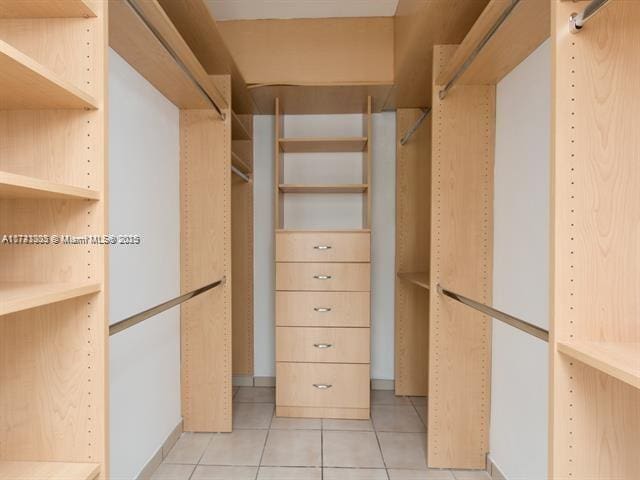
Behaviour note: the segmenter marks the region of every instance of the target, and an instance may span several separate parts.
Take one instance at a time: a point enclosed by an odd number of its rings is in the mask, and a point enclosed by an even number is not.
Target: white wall
[[[496,308],[548,329],[549,287],[549,221],[551,86],[551,50],[548,40],[498,84],[497,97],[494,221],[494,290],[493,301]],[[508,480],[541,480],[547,477],[548,344],[494,320],[493,325],[492,396],[490,446],[490,456]]]
[[[395,210],[395,113],[385,113],[373,115],[372,258],[372,379],[394,379],[394,340]],[[274,116],[255,116],[254,121],[254,277],[255,345],[254,374],[258,377],[275,375],[274,268],[273,230],[274,226]],[[361,228],[362,201],[360,195],[297,195],[285,199],[286,228]],[[324,182],[361,183],[361,154],[355,153],[287,155],[285,162],[285,182],[320,183]],[[285,117],[285,132],[287,137],[316,136],[362,136],[362,115],[310,115]]]
[[[179,111],[111,49],[109,60],[109,232],[113,234],[138,234],[142,236],[141,246],[113,246],[109,253],[109,315],[111,323],[167,300],[180,294],[180,213],[179,190]],[[136,476],[180,421],[180,375],[179,308],[174,308],[112,337],[110,343],[110,442],[111,478],[132,480]]]

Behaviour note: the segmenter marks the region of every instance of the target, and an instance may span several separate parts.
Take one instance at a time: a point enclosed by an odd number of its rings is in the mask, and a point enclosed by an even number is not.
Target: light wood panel
[[[232,322],[232,289],[231,207],[231,116],[228,110],[224,122],[212,110],[182,110],[180,114],[181,160],[181,287],[184,292],[203,286],[224,276],[227,281],[219,287],[184,304],[181,310],[182,410],[185,431],[231,431]],[[224,86],[222,94],[229,95],[230,81],[228,77],[218,84]]]
[[[547,0],[528,0],[519,2],[492,38],[485,46],[468,68],[457,81],[458,84],[478,85],[483,84],[491,85],[496,84],[550,36],[550,9],[551,3]],[[456,51],[449,64],[438,76],[437,84],[445,85],[469,57],[508,6],[512,3],[511,0],[491,0]]]
[[[640,78],[640,60],[635,47],[640,41],[640,3],[612,0],[576,35],[570,35],[567,19],[572,12],[582,10],[587,3],[553,2],[553,107],[552,288],[552,335],[550,346],[552,372],[550,426],[550,478],[616,478],[628,480],[640,477],[640,463],[637,447],[640,443],[640,393],[636,384],[640,354],[636,346],[640,340],[640,269],[640,203],[638,199],[640,172],[637,167],[640,121],[635,112],[640,108],[640,92],[636,87]]]
[[[276,326],[342,327],[370,327],[370,292],[311,292],[289,291],[277,291],[276,296]]]
[[[279,184],[279,190],[284,193],[297,193],[301,194],[316,193],[324,194],[345,193],[362,193],[368,190],[368,186],[364,184],[325,185],[313,185],[291,184]]]
[[[274,157],[275,161],[274,164],[275,204],[274,208],[275,214],[275,225],[276,229],[280,229],[284,227],[284,197],[279,187],[284,181],[284,154],[281,150],[279,144],[279,140],[284,134],[284,115],[280,103],[280,99],[276,97],[274,101],[275,109],[275,129],[274,146],[275,150]]]
[[[276,327],[276,343],[278,347],[276,351],[276,362],[337,363],[354,363],[368,364],[370,360],[370,330],[366,328],[322,328],[300,327]]]
[[[370,264],[366,263],[276,263],[276,290],[288,291],[370,291]],[[331,278],[315,278],[327,276]]]
[[[4,315],[32,308],[55,303],[82,296],[99,292],[101,289],[101,283],[90,282],[48,283],[6,282],[0,282],[0,315]]]
[[[253,115],[243,115],[241,116],[232,111],[232,140],[252,140],[252,121]]]
[[[335,138],[281,138],[279,141],[280,148],[286,153],[305,153],[328,152],[362,152],[365,148],[367,141],[367,137],[345,137],[343,138],[337,137]]]
[[[388,103],[399,108],[414,108],[431,106],[433,46],[440,44],[459,44],[472,26],[487,4],[489,0],[399,0],[394,19],[394,77],[397,88]]]
[[[310,231],[308,232],[276,232],[276,262],[370,262],[370,232],[328,232]]]
[[[96,14],[87,2],[83,0],[4,0],[0,5],[0,18],[86,18],[95,17]]]
[[[368,187],[364,193],[362,216],[362,228],[371,228],[372,222],[372,194],[370,190],[372,186],[372,144],[367,140],[364,150],[362,174],[362,182]],[[368,96],[367,103],[367,110],[362,119],[362,129],[367,138],[371,140],[373,129],[372,124],[373,102],[372,98]]]
[[[486,304],[492,304],[492,236],[493,158],[495,119],[495,86],[459,86],[442,101],[438,97],[436,87],[433,91],[432,204],[430,291],[428,451],[428,465],[433,468],[479,469],[485,467],[488,439],[490,406],[491,324],[489,318],[437,293],[438,284]],[[434,51],[434,79],[449,61],[455,50],[456,46],[437,46]]]
[[[0,110],[13,109],[74,108],[76,109],[93,108],[97,107],[96,101],[92,96],[63,79],[47,68],[4,41],[0,39]]]
[[[100,192],[94,190],[67,185],[60,184],[22,175],[18,175],[7,172],[0,171],[0,199],[69,199],[100,200]]]
[[[400,140],[422,115],[421,109],[398,109],[397,114],[396,144],[396,270],[398,277],[395,282],[395,391],[397,395],[424,396],[428,394],[429,298],[424,288],[429,288],[429,278],[431,190],[431,118],[426,118],[406,144],[401,146]],[[419,273],[404,273],[400,272],[423,272]]]
[[[101,465],[89,463],[38,462],[8,462],[0,461],[0,480],[72,480],[94,480],[99,474]]]

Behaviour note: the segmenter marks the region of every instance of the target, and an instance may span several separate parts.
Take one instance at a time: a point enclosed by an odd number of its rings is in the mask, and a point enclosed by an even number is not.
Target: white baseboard
[[[372,379],[371,382],[371,388],[374,390],[387,390],[394,391],[395,389],[395,381],[393,380],[379,379]]]
[[[157,450],[151,458],[145,465],[136,478],[136,480],[149,480],[159,466],[169,453],[179,438],[183,431],[183,421],[181,420],[169,434],[161,446]]]
[[[254,386],[257,387],[275,387],[276,383],[276,381],[275,377],[254,377]]]
[[[254,377],[251,375],[233,375],[232,378],[232,385],[235,387],[252,387],[254,384]]]

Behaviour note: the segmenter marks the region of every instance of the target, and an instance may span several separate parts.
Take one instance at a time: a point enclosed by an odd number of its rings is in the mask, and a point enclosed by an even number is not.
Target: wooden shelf
[[[233,110],[232,113],[232,140],[253,140],[251,135],[241,119]]]
[[[419,286],[428,290],[430,289],[429,276],[429,272],[397,272],[398,277],[409,282]]]
[[[333,185],[311,185],[289,184],[279,184],[279,190],[284,193],[320,193],[324,194],[343,193],[364,193],[368,188],[366,184],[355,184]]]
[[[21,109],[97,109],[94,98],[68,82],[60,78],[50,70],[0,39],[0,110]]]
[[[364,228],[349,228],[339,229],[341,228],[333,229],[295,229],[280,228],[276,229],[276,233],[370,233],[372,229]]]
[[[24,282],[0,282],[0,315],[4,315],[20,311],[66,300],[98,292],[101,290],[101,284],[93,282],[46,283]]]
[[[100,200],[100,192],[84,188],[55,183],[31,177],[0,171],[0,199],[79,199]]]
[[[249,174],[253,171],[252,170],[251,168],[239,155],[234,152],[232,152],[232,165],[239,169],[242,173]]]
[[[640,342],[605,342],[583,341],[573,341],[569,342],[558,342],[558,351],[587,365],[640,389]]]
[[[0,4],[0,18],[87,18],[96,17],[96,14],[86,2],[82,0],[3,0]]]
[[[0,480],[93,480],[100,474],[100,465],[92,463],[41,462],[22,462],[0,461]]]
[[[367,143],[367,137],[333,137],[331,138],[279,138],[280,149],[286,153],[304,153],[337,152],[363,152]]]

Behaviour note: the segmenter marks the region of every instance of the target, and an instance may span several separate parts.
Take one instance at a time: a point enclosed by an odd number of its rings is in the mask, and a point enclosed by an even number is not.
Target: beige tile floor
[[[226,434],[184,433],[153,475],[152,480],[489,480],[484,472],[438,470],[427,469],[425,463],[426,399],[422,397],[396,397],[391,391],[372,391],[372,418],[368,420],[335,420],[276,418],[274,414],[275,393],[273,388],[259,388],[242,387],[234,389],[234,432]]]

